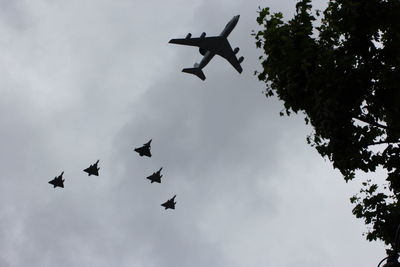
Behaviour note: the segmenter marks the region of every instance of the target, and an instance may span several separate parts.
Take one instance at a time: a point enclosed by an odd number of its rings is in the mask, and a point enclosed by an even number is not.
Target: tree
[[[301,0],[296,5],[296,13],[292,19],[284,22],[282,13],[271,14],[269,8],[259,9],[257,21],[262,29],[254,33],[257,47],[263,49],[263,55],[259,57],[263,70],[255,73],[260,81],[266,84],[265,95],[269,97],[276,95],[284,104],[284,110],[281,115],[290,115],[294,113],[304,113],[306,123],[313,125],[313,131],[307,138],[307,142],[316,148],[320,155],[328,158],[343,175],[346,182],[359,177],[364,173],[373,173],[379,168],[385,170],[387,183],[380,184],[364,178],[360,192],[350,199],[355,206],[352,213],[358,218],[363,218],[368,228],[366,235],[367,240],[382,240],[387,245],[393,244],[396,229],[400,221],[400,53],[400,0],[331,0],[323,12],[316,10],[314,15],[312,9],[311,0]]]

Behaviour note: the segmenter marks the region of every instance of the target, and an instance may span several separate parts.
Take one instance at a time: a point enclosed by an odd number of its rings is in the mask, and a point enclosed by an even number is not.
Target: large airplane
[[[210,61],[216,54],[224,58],[240,73],[242,72],[242,68],[240,64],[244,59],[244,57],[237,58],[236,55],[239,51],[239,48],[232,49],[227,38],[234,28],[238,22],[240,15],[236,15],[227,24],[219,36],[210,37],[206,37],[206,33],[204,32],[197,38],[191,38],[191,33],[187,34],[186,38],[178,39],[171,39],[169,43],[199,47],[199,51],[203,58],[199,64],[195,63],[193,68],[186,68],[181,71],[183,72],[193,74],[200,78],[201,80],[205,80],[206,78],[202,70]]]
[[[152,184],[154,182],[161,183],[161,179],[163,175],[161,173],[162,167],[156,172],[155,172],[151,175],[147,177],[145,177],[151,181]]]
[[[175,206],[176,202],[174,200],[176,196],[177,195],[173,195],[175,196],[164,203],[160,205],[162,206],[166,209],[175,209]]]
[[[152,139],[150,139],[150,141],[144,144],[142,147],[136,148],[133,150],[136,151],[138,153],[139,153],[140,156],[144,156],[151,157],[151,151],[150,153],[151,143]]]
[[[99,160],[97,160],[95,164],[91,164],[90,167],[87,168],[83,170],[84,172],[88,173],[88,176],[93,175],[98,176],[99,174],[98,172],[100,168],[98,166]]]
[[[64,184],[63,183],[65,180],[62,178],[64,171],[58,176],[57,176],[52,180],[47,183],[49,183],[53,185],[53,188],[59,187],[64,188]]]

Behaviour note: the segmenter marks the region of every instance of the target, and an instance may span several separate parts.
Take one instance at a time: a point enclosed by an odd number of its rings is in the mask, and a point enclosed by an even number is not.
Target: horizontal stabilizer
[[[183,72],[193,74],[200,78],[200,79],[204,81],[206,78],[202,70],[203,69],[197,68],[186,68],[181,71]]]

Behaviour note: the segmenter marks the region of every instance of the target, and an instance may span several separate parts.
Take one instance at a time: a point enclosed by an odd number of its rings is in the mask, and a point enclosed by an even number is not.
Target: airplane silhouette
[[[186,68],[181,71],[183,72],[193,74],[200,78],[201,80],[205,80],[206,78],[202,70],[211,60],[216,54],[224,58],[240,73],[242,72],[242,68],[240,64],[244,59],[244,57],[237,58],[236,55],[239,51],[239,48],[232,49],[227,38],[234,28],[238,22],[240,15],[236,15],[227,24],[219,36],[210,37],[206,37],[206,33],[204,32],[197,38],[191,38],[191,33],[188,33],[185,38],[177,39],[171,39],[169,43],[199,47],[199,51],[203,58],[199,64],[195,63],[193,68]]]
[[[99,174],[98,172],[100,168],[98,166],[99,160],[97,160],[95,164],[91,164],[90,167],[87,168],[83,170],[84,172],[88,173],[88,176],[93,175],[98,176]]]
[[[175,209],[175,206],[176,202],[174,200],[176,196],[177,195],[173,195],[175,196],[164,203],[160,205],[166,208],[165,209],[165,210],[168,209]]]
[[[156,172],[155,172],[151,175],[146,178],[149,179],[151,182],[152,183],[154,182],[161,183],[161,177],[164,175],[161,175],[161,173],[162,167]]]
[[[64,188],[64,184],[63,183],[65,180],[62,178],[64,171],[58,176],[57,176],[52,180],[47,183],[49,183],[53,185],[53,188],[60,187]]]
[[[150,146],[152,139],[150,139],[150,141],[144,144],[142,147],[136,148],[133,150],[136,151],[138,153],[139,153],[140,156],[144,156],[151,157],[151,151],[150,153],[151,144]]]

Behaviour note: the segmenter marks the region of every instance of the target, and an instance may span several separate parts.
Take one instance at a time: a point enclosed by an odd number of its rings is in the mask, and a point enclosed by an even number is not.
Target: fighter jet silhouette
[[[64,188],[64,184],[62,183],[66,180],[62,179],[62,178],[64,171],[58,176],[57,176],[52,180],[47,183],[49,183],[53,185],[53,188],[57,187],[61,187]]]
[[[175,206],[176,202],[174,200],[176,196],[177,195],[173,195],[175,196],[164,203],[160,205],[166,208],[164,209],[175,209]]]
[[[150,146],[152,139],[150,139],[150,141],[146,143],[141,147],[137,148],[134,149],[134,151],[138,152],[140,156],[144,156],[151,157],[151,153],[150,150],[151,146]]]
[[[151,175],[146,178],[149,179],[151,182],[152,183],[154,182],[161,183],[161,177],[164,175],[161,175],[161,173],[162,167],[156,172],[155,172]]]
[[[100,162],[99,161],[98,159],[95,164],[91,164],[90,167],[87,168],[83,170],[84,172],[88,173],[88,176],[93,175],[97,176],[99,175],[98,172],[100,168],[96,165]]]

